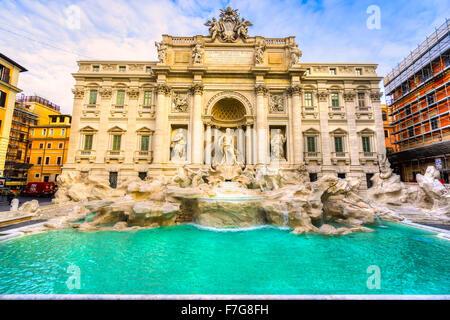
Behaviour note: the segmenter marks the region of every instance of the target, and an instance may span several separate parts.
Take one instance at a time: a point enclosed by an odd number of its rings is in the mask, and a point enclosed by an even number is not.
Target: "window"
[[[30,131],[30,135],[33,136],[34,134],[34,129],[31,129]]]
[[[99,66],[93,66],[93,72],[99,72]]]
[[[116,105],[119,106],[123,106],[124,104],[125,95],[125,91],[123,90],[119,90],[117,93]]]
[[[366,136],[362,136],[362,141],[363,151],[366,152],[371,152],[370,137]]]
[[[26,162],[29,163],[30,163],[30,157],[27,157]]]
[[[304,97],[305,106],[308,107],[312,107],[313,105],[313,97],[311,92],[305,92]]]
[[[0,80],[5,82],[8,83],[10,82],[10,69],[5,66],[1,65],[0,66]]]
[[[439,119],[435,118],[431,120],[431,124],[432,130],[434,130],[438,128],[438,120]]]
[[[6,96],[7,96],[6,92],[0,90],[0,107],[5,108],[6,104]]]
[[[386,111],[382,111],[382,119],[383,121],[387,121],[387,115]]]
[[[316,148],[315,137],[313,137],[309,136],[308,138],[307,136],[307,152],[316,152]]]
[[[16,160],[21,160],[22,154],[22,150],[18,150],[16,156]]]
[[[331,93],[331,97],[332,107],[339,107],[339,94],[337,93]]]
[[[45,136],[46,136],[47,133],[47,129],[42,129],[42,135]]]
[[[43,149],[44,148],[44,144],[42,143],[39,144],[39,149]]]
[[[334,137],[335,147],[335,151],[336,153],[340,153],[344,152],[343,145],[343,137],[341,136],[336,136],[338,137]]]
[[[41,164],[42,162],[42,157],[38,157],[37,160],[37,164]]]
[[[51,121],[52,123],[56,123],[57,121],[57,117],[51,117]]]
[[[121,147],[121,135],[113,135],[113,137],[112,150],[117,151],[119,151]]]
[[[59,149],[63,149],[63,143],[59,143],[58,147]]]
[[[363,92],[358,92],[357,97],[358,95],[358,106],[360,107],[364,107],[365,105],[365,93]]]
[[[139,172],[138,175],[141,180],[145,180],[147,176],[147,172]]]
[[[409,137],[413,137],[414,135],[414,129],[415,128],[411,127],[408,129]]]
[[[312,182],[317,181],[317,173],[309,173],[309,178],[311,183]]]
[[[406,115],[410,115],[411,113],[411,107],[409,106],[408,105],[405,109]]]
[[[140,150],[143,151],[148,151],[149,149],[149,138],[151,138],[147,135],[143,135],[142,137],[141,135],[141,141]]]
[[[110,186],[111,188],[115,188],[117,187],[118,173],[119,172],[110,172],[109,174],[109,178]]]
[[[47,149],[51,149],[52,145],[53,144],[49,143],[47,145]]]
[[[311,69],[309,68],[307,68],[305,74],[306,75],[310,75],[311,73]]]
[[[61,131],[61,136],[64,136],[65,134],[65,128],[62,128]]]
[[[359,68],[354,69],[356,70],[356,74],[357,76],[361,76],[362,74],[362,70],[363,69]]]
[[[146,69],[146,73],[151,73],[152,71],[150,66],[147,66]]]
[[[36,175],[35,173],[35,178],[39,178],[40,176],[40,174],[38,172]]]
[[[97,104],[97,97],[98,91],[96,90],[90,90],[89,103],[89,104],[93,105]]]
[[[388,138],[389,137],[388,132],[388,130],[384,130],[385,139],[386,138]]]
[[[44,182],[49,182],[49,176],[44,176]]]
[[[146,106],[151,106],[152,102],[152,91],[145,91],[144,94],[144,98],[143,105]]]
[[[54,129],[49,129],[49,136],[53,136]]]
[[[62,163],[62,157],[58,156],[57,159],[57,165],[61,165]]]
[[[119,72],[126,72],[126,66],[119,66]]]
[[[92,135],[89,134],[84,136],[84,150],[92,150],[93,135]]]
[[[21,142],[25,141],[24,140],[25,135],[21,133],[19,137],[19,141]]]
[[[428,95],[427,97],[427,101],[428,105],[433,104],[435,102],[434,95]]]
[[[336,75],[336,68],[330,68],[329,71],[330,71],[330,75]]]
[[[50,162],[50,157],[46,157],[45,159],[45,163],[47,166]]]
[[[339,179],[345,179],[346,177],[346,173],[338,173],[337,176]]]

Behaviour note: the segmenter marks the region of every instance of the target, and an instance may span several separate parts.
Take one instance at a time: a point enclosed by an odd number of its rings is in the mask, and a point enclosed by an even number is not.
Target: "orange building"
[[[66,160],[70,133],[71,119],[71,115],[48,115],[46,123],[42,120],[40,124],[30,127],[29,141],[30,140],[28,161],[32,166],[28,171],[28,182],[38,182],[42,181],[49,182],[55,182],[57,178],[61,173],[62,167]]]
[[[449,84],[450,74],[450,20],[448,20],[429,37],[392,71],[385,77],[384,82],[393,132],[391,136],[394,152],[389,154],[389,158],[394,168],[395,172],[401,175],[403,181],[415,182],[417,173],[423,174],[428,166],[433,165],[441,171],[441,179],[448,183],[449,179],[448,174],[450,170],[450,129],[449,100],[450,88]]]
[[[381,105],[382,115],[383,124],[385,141],[386,149],[386,153],[389,154],[393,152],[394,152],[394,145],[392,142],[393,137],[392,134],[394,131],[394,127],[391,123],[391,120],[389,116],[389,113],[387,105]]]

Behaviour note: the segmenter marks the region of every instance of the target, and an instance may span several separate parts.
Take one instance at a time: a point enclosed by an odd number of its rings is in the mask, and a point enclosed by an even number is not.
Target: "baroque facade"
[[[195,168],[226,163],[247,166],[279,166],[288,170],[304,163],[313,179],[327,173],[357,177],[364,180],[379,171],[376,154],[385,154],[384,135],[378,84],[381,79],[376,73],[377,64],[368,63],[300,63],[301,52],[295,42],[295,37],[277,38],[252,37],[248,35],[249,21],[240,18],[237,10],[227,9],[222,11],[219,18],[208,21],[209,36],[178,37],[163,35],[161,42],[157,43],[158,61],[78,61],[79,69],[74,75],[75,80],[73,117],[67,162],[63,170],[84,172],[94,176],[108,178],[113,186],[127,177],[163,174],[173,175],[180,166]]]

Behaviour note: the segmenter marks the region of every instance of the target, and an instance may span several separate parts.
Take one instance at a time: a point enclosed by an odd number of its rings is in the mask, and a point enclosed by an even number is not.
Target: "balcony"
[[[321,154],[320,152],[304,152],[304,160],[307,165],[312,162],[316,162],[320,165],[322,163],[322,159]]]
[[[154,118],[155,114],[155,109],[154,105],[140,105],[138,109],[138,113],[139,117],[152,118]]]
[[[330,106],[329,109],[329,119],[345,119],[345,111],[343,106]]]
[[[355,112],[357,120],[358,119],[362,118],[362,117],[366,119],[372,119],[373,115],[372,110],[372,108],[368,106],[357,106]]]
[[[362,165],[366,164],[366,162],[371,161],[375,164],[377,163],[377,153],[375,152],[360,152],[359,154],[360,162]]]
[[[137,163],[140,161],[145,161],[149,163],[149,164],[152,163],[153,157],[153,152],[151,151],[135,151],[134,160],[135,163]]]
[[[85,118],[93,118],[91,117],[97,118],[99,115],[100,111],[99,104],[88,104],[83,108],[82,113],[82,117]]]
[[[75,158],[76,162],[80,162],[83,160],[87,160],[91,163],[95,162],[96,156],[96,151],[94,150],[78,150]]]
[[[331,159],[333,164],[335,165],[340,161],[344,161],[346,165],[350,164],[349,152],[332,152],[331,155]]]
[[[105,162],[109,163],[111,161],[115,161],[115,160],[121,163],[123,162],[125,158],[124,155],[124,151],[122,150],[110,150],[106,152]]]
[[[304,106],[303,108],[302,115],[303,119],[318,119],[319,115],[318,109],[317,106]]]
[[[127,105],[125,104],[121,105],[113,104],[110,111],[112,117],[123,116],[121,117],[126,117],[127,113]]]

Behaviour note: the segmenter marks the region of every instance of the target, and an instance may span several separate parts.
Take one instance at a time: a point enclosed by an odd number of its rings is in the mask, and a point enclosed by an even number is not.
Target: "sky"
[[[208,27],[203,25],[209,19],[219,16],[220,10],[229,6],[239,10],[239,15],[254,23],[249,29],[249,36],[280,37],[295,36],[303,55],[299,62],[366,62],[380,64],[376,72],[381,76],[385,76],[414,49],[450,17],[450,6],[447,0],[385,0],[381,1],[295,0],[280,1],[256,0],[225,1],[221,0],[89,0],[75,1],[0,0],[0,52],[30,70],[21,74],[18,86],[25,95],[39,95],[61,106],[63,113],[71,113],[73,102],[72,88],[75,82],[71,74],[77,71],[77,60],[132,60],[157,61],[157,55],[154,41],[160,41],[163,34],[178,36],[208,35]]]

